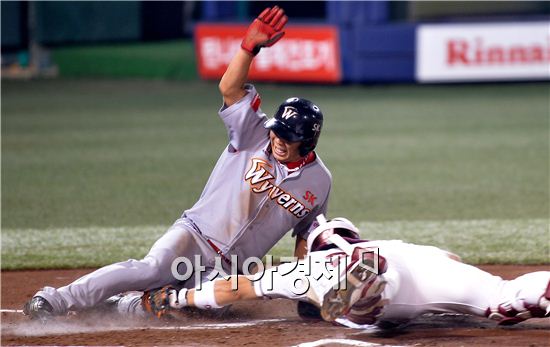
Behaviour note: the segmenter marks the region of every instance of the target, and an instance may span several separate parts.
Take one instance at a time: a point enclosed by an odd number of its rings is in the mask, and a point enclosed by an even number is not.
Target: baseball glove
[[[170,295],[177,295],[177,290],[173,287],[169,285],[161,288],[148,291],[145,291],[141,299],[142,305],[145,310],[146,311],[153,314],[158,318],[167,318],[171,315],[168,314],[171,309],[170,304]]]

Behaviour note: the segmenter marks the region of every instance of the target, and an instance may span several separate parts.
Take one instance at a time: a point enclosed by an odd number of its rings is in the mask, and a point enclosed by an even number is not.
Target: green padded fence
[[[58,65],[61,77],[89,77],[122,78],[167,79],[189,80],[196,79],[197,75],[193,44],[191,40],[169,41],[171,42],[114,44],[97,46],[88,46],[57,48],[52,50],[52,56],[54,63]]]

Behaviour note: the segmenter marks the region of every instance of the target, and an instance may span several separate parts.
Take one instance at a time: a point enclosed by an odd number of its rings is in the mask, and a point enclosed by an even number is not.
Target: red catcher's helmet
[[[307,246],[308,252],[310,252],[327,249],[333,244],[329,239],[331,235],[336,234],[347,240],[360,240],[359,230],[352,222],[345,218],[340,217],[327,221],[323,214],[316,216],[318,225],[309,235],[307,239]]]

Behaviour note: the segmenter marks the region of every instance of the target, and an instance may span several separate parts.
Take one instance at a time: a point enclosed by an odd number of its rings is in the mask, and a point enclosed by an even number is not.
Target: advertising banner
[[[416,79],[421,82],[474,81],[543,79],[550,79],[550,22],[532,22],[518,23],[507,23],[420,25],[417,30],[416,45]]]
[[[262,49],[254,60],[248,77],[253,80],[285,81],[290,82],[323,82],[336,83],[341,81],[341,72],[340,51],[337,28],[333,26],[308,26],[288,25],[285,29],[286,35],[272,47]],[[202,79],[220,79],[231,59],[239,48],[242,39],[248,26],[237,24],[198,24],[195,29],[195,44],[199,74]]]

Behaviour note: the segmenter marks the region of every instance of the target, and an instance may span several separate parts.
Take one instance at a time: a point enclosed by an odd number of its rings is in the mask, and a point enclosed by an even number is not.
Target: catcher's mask
[[[360,239],[359,232],[357,228],[352,222],[345,218],[340,217],[327,221],[323,214],[321,214],[316,217],[318,225],[309,235],[307,239],[307,246],[308,252],[318,251],[328,249],[334,247],[333,243],[329,239],[331,235],[336,234],[340,236],[345,240],[353,243],[353,241]]]
[[[299,154],[302,158],[315,148],[319,138],[323,122],[323,115],[319,107],[308,100],[296,97],[293,97],[288,99],[280,105],[274,117],[265,122],[264,127],[273,131],[279,137],[290,142],[301,142],[299,149]]]

